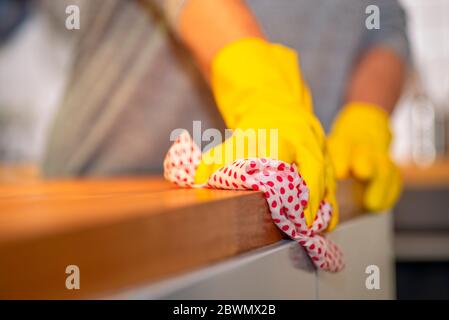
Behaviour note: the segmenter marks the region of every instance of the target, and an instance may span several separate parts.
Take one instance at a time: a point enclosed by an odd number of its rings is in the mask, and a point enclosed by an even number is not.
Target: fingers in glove
[[[338,223],[339,215],[339,208],[336,195],[336,189],[337,187],[335,174],[335,170],[329,154],[326,154],[326,192],[325,199],[332,207],[332,215],[331,220],[328,226],[327,230],[330,231],[335,228]]]
[[[328,141],[328,150],[330,154],[331,159],[335,169],[335,174],[338,179],[344,179],[349,176],[350,162],[350,152],[348,144],[343,141],[337,137],[333,137],[331,136]]]
[[[299,172],[309,188],[309,200],[305,210],[305,215],[308,226],[311,226],[316,215],[321,201],[324,197],[325,191],[325,171],[323,159],[313,155],[311,152],[306,149],[298,149],[297,154],[296,162]]]
[[[395,174],[394,165],[391,160],[386,157],[382,157],[377,161],[376,171],[372,179],[369,183],[364,196],[364,203],[367,209],[371,211],[379,211],[383,210],[388,209],[388,200],[392,193],[397,192],[393,186],[394,184]]]
[[[374,152],[365,146],[359,146],[353,150],[352,154],[351,167],[352,172],[356,178],[363,181],[370,180],[373,178],[375,171],[375,156]]]
[[[387,209],[392,208],[397,201],[400,196],[402,189],[402,178],[400,172],[400,171],[394,163],[393,164],[392,172],[393,172],[391,183],[390,186],[390,191],[387,197],[387,199],[385,205]]]
[[[209,150],[202,155],[202,159],[196,170],[195,177],[195,184],[202,184],[207,182],[208,178],[216,171],[225,165],[225,161],[226,157],[225,158],[226,147],[224,143],[223,143]]]

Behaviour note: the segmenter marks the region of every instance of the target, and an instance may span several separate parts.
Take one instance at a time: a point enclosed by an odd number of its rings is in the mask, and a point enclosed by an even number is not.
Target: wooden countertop
[[[193,189],[180,189],[158,177],[49,181],[33,181],[25,183],[12,183],[0,185],[0,298],[67,298],[96,297],[213,263],[249,250],[272,244],[284,237],[272,222],[265,199],[260,192]],[[361,212],[360,197],[360,187],[348,181],[339,186],[339,195],[342,222]],[[81,290],[67,290],[65,286],[65,270],[67,265],[76,265],[80,267]]]
[[[411,163],[401,165],[402,174],[404,181],[404,185],[408,188],[428,188],[449,187],[449,156],[444,158],[438,158],[435,162],[428,166],[419,166],[415,164]]]

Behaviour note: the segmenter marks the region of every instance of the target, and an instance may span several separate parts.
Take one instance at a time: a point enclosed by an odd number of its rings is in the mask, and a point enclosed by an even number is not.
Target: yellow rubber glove
[[[270,148],[277,145],[278,154],[275,158],[291,163],[296,163],[310,190],[309,202],[305,213],[307,222],[311,225],[320,203],[324,198],[332,204],[335,213],[328,229],[334,228],[338,220],[338,209],[335,196],[335,179],[331,160],[327,154],[325,134],[318,120],[313,114],[313,109],[309,90],[301,78],[296,53],[292,50],[283,46],[272,44],[257,38],[241,39],[225,47],[215,57],[212,64],[211,84],[218,107],[228,127],[232,129],[267,129],[267,136],[270,129],[277,129],[277,139],[262,139],[257,135],[246,135],[243,153],[237,153],[236,146],[244,134],[235,130],[232,136],[222,144],[206,152],[197,170],[195,179],[197,183],[202,183],[215,171],[238,158],[270,156]]]
[[[364,195],[364,206],[371,211],[379,211],[391,208],[399,197],[402,185],[399,170],[389,156],[389,149],[392,135],[390,130],[388,114],[384,110],[377,106],[369,104],[354,102],[345,106],[336,119],[328,139],[329,151],[334,162],[337,178],[342,179],[351,176],[367,183]]]

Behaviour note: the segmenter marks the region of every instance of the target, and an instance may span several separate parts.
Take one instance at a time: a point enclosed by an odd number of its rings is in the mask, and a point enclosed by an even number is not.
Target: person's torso
[[[53,168],[61,162],[75,173],[103,172],[160,171],[164,155],[170,144],[170,133],[177,128],[184,128],[191,131],[193,120],[201,121],[202,130],[213,127],[223,130],[224,126],[210,92],[200,75],[187,51],[168,33],[163,18],[150,6],[144,8],[136,1],[105,0],[100,2],[90,2],[82,9],[88,12],[78,44],[77,56],[65,99],[57,116],[49,149],[62,150],[53,162]],[[269,40],[289,46],[298,51],[303,75],[311,89],[316,113],[326,129],[331,121],[341,104],[347,81],[360,44],[364,20],[362,2],[358,0],[341,0],[337,1],[321,0],[248,0],[248,5],[253,10]],[[52,166],[51,156],[47,161]]]

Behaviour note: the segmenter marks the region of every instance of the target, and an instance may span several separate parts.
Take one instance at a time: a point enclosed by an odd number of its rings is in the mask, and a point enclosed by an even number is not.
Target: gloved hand
[[[399,170],[389,156],[389,149],[392,135],[390,130],[388,114],[378,106],[365,103],[353,102],[344,107],[336,119],[328,139],[328,147],[335,166],[337,178],[342,179],[351,176],[367,183],[363,201],[366,208],[371,211],[385,210],[391,208],[399,197],[402,185]]]
[[[329,230],[337,224],[338,210],[335,195],[335,180],[332,164],[326,150],[326,139],[322,128],[318,120],[313,114],[311,98],[307,87],[301,78],[295,52],[287,47],[271,44],[259,38],[241,39],[227,46],[218,53],[212,63],[211,85],[219,109],[228,127],[232,129],[265,129],[268,137],[270,129],[277,129],[278,139],[261,139],[257,131],[253,135],[235,131],[232,136],[223,143],[205,153],[196,173],[195,179],[197,183],[203,183],[215,171],[238,158],[269,156],[272,147],[277,147],[278,153],[276,158],[289,163],[296,163],[310,190],[309,201],[305,212],[307,223],[311,225],[322,199],[330,202],[334,210],[333,218]],[[245,135],[243,151],[238,154],[236,147]]]

